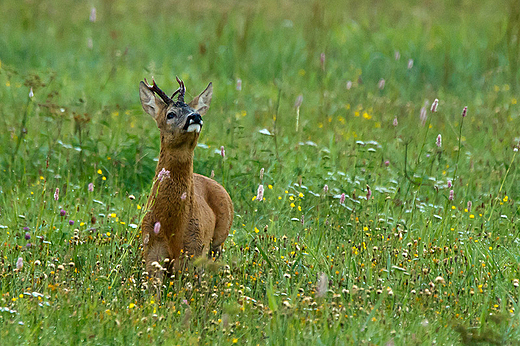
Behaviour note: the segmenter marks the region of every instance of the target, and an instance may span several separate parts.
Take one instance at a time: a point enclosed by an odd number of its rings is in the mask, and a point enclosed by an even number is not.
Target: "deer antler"
[[[150,90],[156,93],[164,102],[168,104],[172,104],[173,102],[173,100],[164,92],[158,87],[153,77],[152,76],[153,85],[150,85],[145,78],[144,81],[149,89]]]
[[[174,96],[178,93],[179,93],[178,100],[178,102],[184,102],[184,98],[186,90],[185,86],[183,81],[176,76],[176,79],[179,84],[180,85],[178,89],[173,93],[171,98],[173,99]]]

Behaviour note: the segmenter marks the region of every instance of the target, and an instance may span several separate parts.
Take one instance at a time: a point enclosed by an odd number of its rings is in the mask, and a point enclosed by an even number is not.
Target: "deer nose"
[[[193,112],[188,115],[187,118],[184,128],[184,130],[188,131],[189,132],[200,132],[200,130],[203,125],[203,121],[201,115],[198,113]]]
[[[192,114],[188,115],[188,120],[189,124],[200,124],[201,126],[203,125],[203,121],[201,115],[197,113],[190,113]]]

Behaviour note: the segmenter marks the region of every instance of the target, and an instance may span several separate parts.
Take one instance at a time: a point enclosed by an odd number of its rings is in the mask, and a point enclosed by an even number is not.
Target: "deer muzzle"
[[[192,113],[187,116],[187,119],[183,129],[187,132],[194,132],[198,133],[200,132],[203,125],[203,121],[201,116],[197,113]]]

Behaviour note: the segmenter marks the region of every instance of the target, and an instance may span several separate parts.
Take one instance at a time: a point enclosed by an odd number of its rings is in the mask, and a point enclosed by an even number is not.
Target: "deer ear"
[[[154,95],[154,94],[142,80],[139,85],[139,93],[141,104],[145,112],[149,114],[152,118],[156,119],[160,109],[165,107],[165,103]]]
[[[210,104],[212,97],[213,90],[212,83],[210,82],[206,89],[199,95],[192,100],[189,104],[189,106],[199,113],[202,116],[206,113],[210,105]]]

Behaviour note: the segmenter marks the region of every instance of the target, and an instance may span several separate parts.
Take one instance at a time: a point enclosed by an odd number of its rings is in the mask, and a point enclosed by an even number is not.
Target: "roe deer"
[[[142,221],[141,227],[146,269],[151,276],[161,277],[157,274],[157,262],[167,259],[171,260],[168,268],[180,269],[181,255],[200,256],[220,251],[220,247],[227,237],[233,220],[233,204],[226,190],[214,180],[198,174],[193,174],[193,155],[203,123],[202,117],[208,110],[212,96],[212,84],[210,83],[204,91],[187,104],[184,102],[185,88],[183,81],[177,78],[180,87],[170,98],[157,85],[154,80],[151,86],[146,80],[140,82],[139,91],[142,108],[155,120],[160,132],[160,155],[155,174],[155,179],[147,205],[147,212]],[[177,101],[172,100],[178,94]]]

